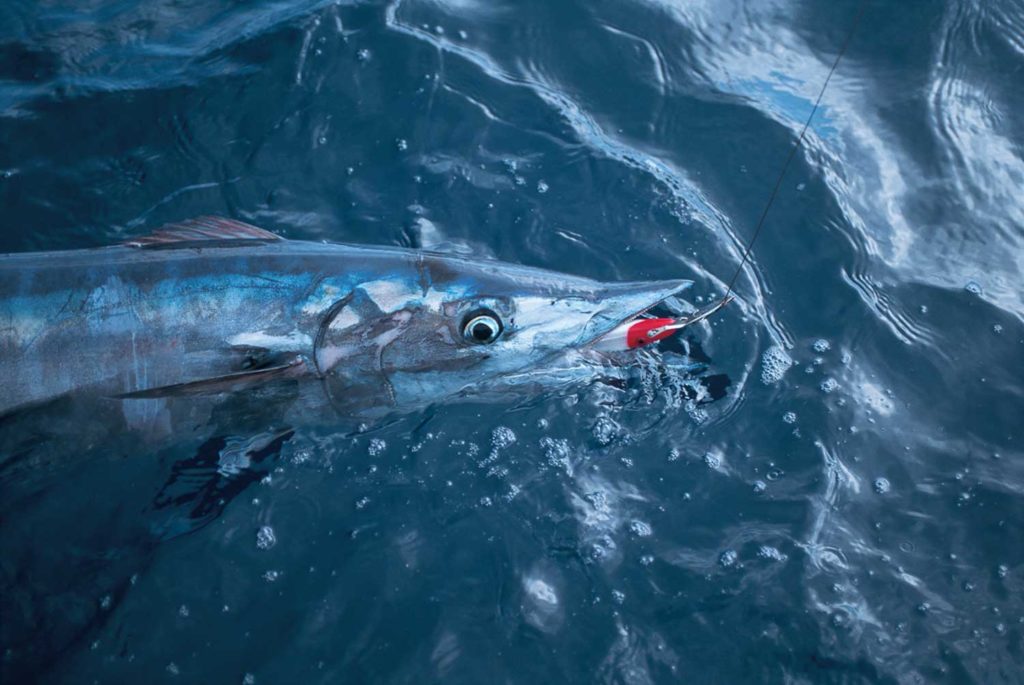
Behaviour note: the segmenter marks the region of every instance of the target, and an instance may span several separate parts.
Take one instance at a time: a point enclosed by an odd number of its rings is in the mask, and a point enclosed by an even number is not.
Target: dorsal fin
[[[231,219],[213,216],[203,216],[181,222],[167,224],[144,236],[127,240],[123,244],[132,247],[145,248],[185,246],[193,246],[197,243],[229,241],[272,241],[283,240],[280,236],[252,225]]]

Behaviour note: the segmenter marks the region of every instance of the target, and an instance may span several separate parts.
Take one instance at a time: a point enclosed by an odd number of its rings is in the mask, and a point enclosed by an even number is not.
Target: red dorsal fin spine
[[[144,236],[130,239],[122,243],[128,246],[141,248],[156,247],[171,247],[178,243],[190,245],[200,242],[212,241],[216,242],[236,240],[249,241],[272,241],[283,240],[280,236],[252,225],[236,220],[213,216],[205,216],[180,222],[165,225]]]

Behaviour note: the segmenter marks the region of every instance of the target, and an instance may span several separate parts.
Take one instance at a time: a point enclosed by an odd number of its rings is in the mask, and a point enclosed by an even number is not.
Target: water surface
[[[0,497],[0,644],[4,682],[983,682],[1021,682],[1024,645],[1024,455],[1019,447],[1024,388],[1024,6],[1017,0],[929,0],[910,3],[872,2],[792,166],[737,287],[741,300],[687,338],[697,372],[673,365],[669,352],[641,360],[627,385],[599,383],[519,401],[440,405],[363,431],[257,426],[155,448],[91,435],[87,423],[6,427]],[[721,294],[856,11],[856,2],[403,0],[376,2],[179,0],[10,1],[0,7],[0,253],[102,246],[168,222],[206,213],[233,216],[298,239],[397,245],[440,245],[601,279],[693,278],[695,302]]]

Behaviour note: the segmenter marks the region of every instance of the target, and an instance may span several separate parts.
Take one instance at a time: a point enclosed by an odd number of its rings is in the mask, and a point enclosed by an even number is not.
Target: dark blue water
[[[152,449],[92,434],[87,421],[7,427],[0,484],[0,643],[3,683],[672,682],[1024,682],[1024,454],[1020,448],[1024,400],[1024,7],[1020,0],[871,1],[737,285],[742,300],[688,338],[707,368],[694,378],[667,373],[654,355],[623,388],[601,384],[515,402],[443,404],[357,434],[325,428],[279,432],[259,427]],[[202,214],[232,215],[294,238],[415,246],[448,243],[505,260],[604,279],[692,278],[695,299],[721,294],[856,11],[855,2],[405,0],[386,3],[195,0],[7,0],[0,8],[0,253],[106,245],[164,223]]]

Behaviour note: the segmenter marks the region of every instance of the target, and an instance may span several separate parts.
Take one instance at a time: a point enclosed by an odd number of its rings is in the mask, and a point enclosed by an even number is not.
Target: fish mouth
[[[597,298],[601,303],[600,309],[593,315],[584,327],[577,341],[578,347],[589,347],[623,323],[642,315],[668,298],[679,294],[692,286],[692,281],[680,279],[674,280],[643,282],[631,282],[605,285],[597,294]]]

